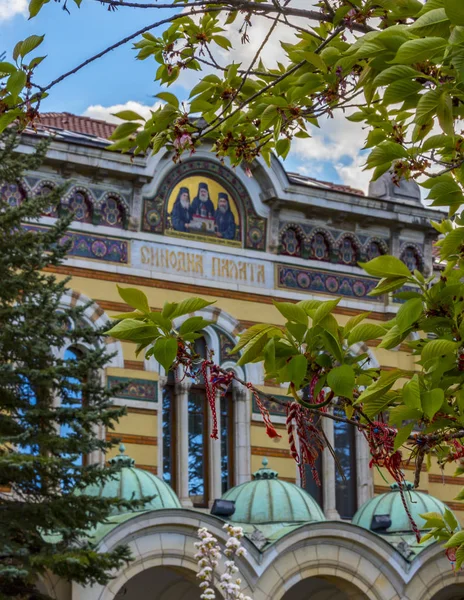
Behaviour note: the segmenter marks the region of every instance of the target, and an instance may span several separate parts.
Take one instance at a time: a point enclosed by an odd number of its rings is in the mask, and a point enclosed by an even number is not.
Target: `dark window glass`
[[[189,495],[194,506],[199,507],[206,507],[208,503],[207,476],[208,450],[208,422],[206,408],[206,400],[204,391],[192,389],[189,395],[188,447],[189,453],[188,462],[189,484]]]
[[[352,425],[339,421],[334,421],[334,448],[336,457],[340,467],[336,469],[336,508],[342,518],[347,519],[351,519],[357,509],[356,457],[355,429]],[[334,414],[341,416],[344,415],[343,411],[335,409]]]
[[[74,407],[82,404],[82,393],[80,389],[81,382],[77,379],[73,377],[69,377],[65,380],[67,385],[63,386],[61,401],[62,406],[69,407]],[[64,356],[65,361],[77,361],[81,355],[81,352],[77,349],[71,347],[66,350]],[[75,430],[69,422],[65,424],[61,425],[60,432],[61,436],[68,437],[76,434]],[[85,464],[85,459],[81,456],[75,460],[75,464]]]
[[[234,485],[233,476],[233,403],[231,394],[227,394],[226,396],[222,396],[220,400],[220,417],[221,439],[221,470],[222,492],[223,494]]]
[[[175,443],[174,439],[175,433],[174,410],[173,393],[173,387],[170,384],[163,389],[163,419],[162,426],[163,438],[162,442],[163,446],[163,457],[162,476],[165,482],[166,482],[174,488],[174,471],[175,467],[174,456]]]

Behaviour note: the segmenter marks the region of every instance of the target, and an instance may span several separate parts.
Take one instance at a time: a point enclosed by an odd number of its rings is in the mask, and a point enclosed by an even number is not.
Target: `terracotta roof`
[[[37,123],[45,127],[50,127],[93,136],[105,139],[109,139],[117,125],[105,121],[83,116],[78,116],[67,112],[59,113],[52,112],[50,113],[41,113]]]

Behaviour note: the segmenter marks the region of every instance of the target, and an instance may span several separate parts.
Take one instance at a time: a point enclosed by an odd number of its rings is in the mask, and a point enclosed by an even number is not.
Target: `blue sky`
[[[99,51],[140,29],[169,15],[168,11],[126,9],[110,12],[95,0],[83,0],[80,10],[69,0],[70,15],[62,10],[63,0],[59,3],[51,0],[33,20],[27,20],[27,0],[0,0],[0,51],[6,50],[9,58],[16,42],[33,34],[46,35],[38,55],[48,55],[37,71],[37,83],[46,84]],[[87,114],[96,118],[108,118],[111,113],[130,102],[132,108],[152,106],[155,102],[154,95],[161,90],[154,80],[157,65],[153,59],[137,61],[130,41],[56,86],[41,106],[42,111],[70,112],[76,114]],[[366,190],[369,176],[361,171],[362,160],[359,153],[364,137],[359,125],[347,122],[341,114],[339,118],[323,122],[311,140],[298,140],[286,161],[286,168],[320,179],[347,184]],[[189,96],[186,88],[195,84],[190,75],[183,85],[173,86],[172,90],[184,99]],[[260,42],[260,36],[266,33],[257,23],[253,28],[252,45]],[[239,47],[234,59],[239,60],[251,49]],[[279,53],[279,44],[277,39],[272,50]]]

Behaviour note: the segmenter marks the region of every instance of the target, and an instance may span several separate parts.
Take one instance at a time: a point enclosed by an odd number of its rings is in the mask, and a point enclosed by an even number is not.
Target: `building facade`
[[[428,221],[434,213],[422,205],[416,183],[393,185],[387,176],[370,186],[369,194],[286,172],[275,158],[269,168],[262,162],[234,169],[218,160],[206,146],[176,165],[168,151],[152,156],[123,155],[105,150],[114,125],[64,113],[43,114],[37,130],[24,133],[20,150],[29,153],[39,136],[52,137],[47,159],[39,172],[29,172],[19,184],[0,190],[12,204],[60,185],[66,188],[58,211],[72,211],[75,215],[68,235],[72,243],[66,263],[55,270],[58,277],[72,277],[72,290],[63,302],[92,304],[85,315],[94,326],[109,324],[113,315],[131,310],[121,300],[116,286],[141,288],[146,294],[152,309],[196,295],[215,302],[198,313],[211,321],[198,345],[199,353],[214,352],[214,361],[273,396],[284,396],[286,391],[265,380],[261,365],[236,366],[237,356],[230,354],[241,332],[256,322],[284,325],[284,319],[273,306],[273,299],[290,301],[342,297],[334,313],[341,324],[360,311],[370,311],[370,322],[386,322],[401,305],[388,297],[372,298],[367,295],[377,283],[356,265],[388,252],[401,258],[409,267],[430,275],[434,268],[432,244],[436,236]],[[246,388],[234,384],[225,397],[216,399],[220,417],[219,440],[210,439],[211,422],[204,386],[165,372],[153,358],[135,357],[133,345],[107,339],[115,355],[104,374],[108,387],[123,383],[125,387],[113,400],[128,407],[115,432],[100,431],[100,435],[121,439],[134,463],[132,467],[159,477],[175,492],[180,505],[156,508],[122,520],[99,538],[103,548],[124,540],[134,545],[135,561],[106,588],[87,590],[57,582],[59,598],[113,598],[135,576],[139,577],[127,598],[140,597],[138,590],[165,579],[166,588],[153,598],[194,598],[192,579],[195,529],[201,524],[212,529],[223,540],[219,519],[208,514],[213,501],[237,486],[248,484],[266,456],[281,482],[300,489],[302,484],[285,436],[285,415],[279,404],[267,403],[274,424],[283,437],[276,443],[267,437],[256,401]],[[318,465],[321,487],[307,476],[304,487],[323,511],[324,521],[278,521],[279,527],[247,539],[248,558],[240,568],[252,599],[271,598],[355,598],[456,600],[464,595],[453,595],[457,582],[441,549],[434,546],[408,554],[397,549],[403,538],[393,543],[350,521],[360,508],[376,494],[392,493],[383,474],[370,471],[368,449],[363,437],[351,427],[326,420],[323,427],[345,475],[341,477],[329,452],[323,452]],[[419,491],[442,500],[461,518],[461,505],[453,501],[464,481],[433,466],[422,478]],[[414,359],[402,345],[394,352],[361,343],[356,350],[369,354],[370,366],[415,371]],[[43,217],[39,227],[48,227],[57,215],[51,212]],[[186,590],[174,592],[180,576]],[[451,592],[437,596],[449,583]],[[92,456],[91,460],[103,462],[104,456]],[[287,532],[279,525],[293,523]],[[162,578],[155,574],[165,564]]]

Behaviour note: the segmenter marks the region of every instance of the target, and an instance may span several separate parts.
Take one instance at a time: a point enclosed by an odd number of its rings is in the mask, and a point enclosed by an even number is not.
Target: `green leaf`
[[[369,274],[376,277],[391,278],[410,277],[411,274],[407,266],[397,257],[387,255],[383,255],[375,258],[366,263],[359,263],[360,266]]]
[[[421,397],[422,409],[426,416],[432,419],[438,411],[442,405],[444,401],[444,392],[441,388],[437,388],[430,391],[424,392]]]
[[[415,374],[410,381],[405,384],[402,391],[403,399],[404,404],[409,408],[421,410],[422,406],[421,403],[420,392],[419,379],[417,374]]]
[[[117,286],[119,294],[124,301],[130,306],[144,313],[150,312],[147,296],[140,290],[135,288],[123,288],[118,285]]]
[[[210,324],[210,322],[205,320],[202,316],[194,316],[185,320],[180,326],[178,331],[181,336],[190,333],[202,330],[206,326]]]
[[[125,110],[115,113],[112,115],[123,120],[128,121],[144,120],[144,118],[140,115],[134,111],[130,110]]]
[[[407,157],[407,152],[402,145],[389,141],[383,141],[378,146],[373,149],[367,158],[366,164],[368,168],[371,168],[386,164],[398,159]]]
[[[145,319],[146,315],[143,313],[139,311],[132,311],[134,312],[129,312],[117,314],[112,316],[112,319],[115,320],[127,319],[131,318],[136,319]]]
[[[258,359],[262,360],[264,357],[263,352],[268,340],[266,332],[263,335],[257,336],[245,346],[242,355],[237,363],[237,365],[241,366],[254,361]]]
[[[179,107],[179,101],[177,97],[173,94],[168,92],[161,92],[157,94],[154,96],[166,102],[170,105],[175,107],[177,110]]]
[[[152,323],[159,327],[167,333],[169,333],[172,328],[172,324],[171,320],[163,316],[161,312],[149,312],[148,317]]]
[[[17,71],[16,67],[12,64],[8,62],[0,62],[0,73],[5,74],[11,74]]]
[[[452,512],[447,508],[446,507],[444,514],[444,519],[446,523],[451,531],[452,532],[460,527],[457,520]]]
[[[416,35],[422,36],[441,35],[441,33],[449,33],[449,18],[446,13],[444,8],[437,8],[426,13],[417,19],[409,28]]]
[[[302,383],[306,375],[307,370],[308,366],[308,360],[301,354],[292,357],[289,362],[287,366],[289,380],[292,382],[297,390],[300,389]]]
[[[414,423],[405,426],[398,430],[395,438],[394,445],[394,451],[398,450],[408,439],[414,427]]]
[[[421,76],[421,73],[412,67],[400,65],[395,65],[386,69],[377,75],[374,81],[374,85],[379,87],[384,86],[402,79],[410,79]]]
[[[442,514],[437,512],[429,512],[418,515],[427,522],[425,528],[434,527],[439,528],[443,528],[445,525],[444,518]]]
[[[423,313],[423,303],[421,298],[414,298],[409,300],[401,306],[398,312],[395,320],[400,332],[403,332],[419,320]]]
[[[301,307],[310,317],[316,309],[322,304],[322,301],[318,300],[304,300],[297,303],[297,305]]]
[[[359,342],[369,340],[377,339],[383,336],[386,332],[386,328],[379,325],[367,323],[369,324],[360,324],[354,327],[350,333],[347,341],[350,346]]]
[[[114,338],[124,340],[133,341],[140,338],[142,334],[147,334],[146,337],[153,332],[153,337],[156,337],[157,331],[154,327],[148,325],[143,321],[132,319],[125,319],[116,324],[116,325],[106,332],[106,334]]]
[[[397,325],[395,325],[389,330],[378,347],[381,348],[390,349],[394,348],[400,344],[407,335],[407,333],[401,333]]]
[[[313,324],[316,325],[329,314],[333,311],[340,301],[340,298],[329,301],[323,302],[318,306],[314,314],[313,319]]]
[[[349,365],[340,365],[342,366],[336,367],[329,372],[327,379],[327,383],[336,396],[352,399],[353,397],[353,389],[355,385],[355,373],[353,368]]]
[[[313,52],[304,52],[304,56],[305,60],[320,70],[324,73],[328,72],[327,71],[327,67],[325,63],[321,57],[317,54]]]
[[[265,324],[255,324],[249,328],[242,334],[240,336],[240,340],[236,345],[231,351],[231,353],[236,353],[244,347],[254,339],[260,337],[265,336],[272,335],[272,337],[282,337],[283,335],[282,331],[273,325]]]
[[[450,95],[446,93],[443,93],[440,98],[437,109],[437,115],[440,126],[445,134],[450,135],[454,135],[454,129],[453,108],[452,99]]]
[[[39,12],[44,4],[48,3],[51,0],[30,0],[29,7],[29,18],[35,17]]]
[[[414,121],[419,125],[426,125],[433,117],[437,111],[443,91],[441,88],[437,88],[428,92],[422,96],[417,104],[416,115]]]
[[[273,301],[274,305],[278,310],[287,320],[306,325],[308,324],[308,317],[304,310],[297,304],[292,303],[288,302],[281,302]]]
[[[291,143],[290,139],[286,138],[283,138],[278,140],[275,146],[275,149],[278,155],[282,157],[284,159],[286,158],[289,152],[291,147]]]
[[[426,345],[422,348],[421,357],[422,361],[427,362],[432,359],[437,358],[445,358],[450,355],[454,354],[456,350],[456,343],[448,340],[439,339],[435,340],[428,341]]]
[[[26,84],[27,78],[26,74],[23,70],[18,70],[10,75],[7,81],[6,85],[7,89],[12,95],[12,96],[17,97],[23,89]]]
[[[428,38],[415,39],[407,41],[401,45],[392,63],[399,64],[404,64],[408,65],[422,62],[432,58],[444,50],[447,44],[446,40],[440,37],[426,37]]]
[[[451,538],[444,544],[443,548],[453,548],[457,546],[459,546],[464,543],[464,531],[460,531],[451,536]]]
[[[112,134],[109,139],[112,140],[119,140],[127,137],[131,135],[136,132],[141,125],[138,123],[130,122],[126,122],[117,126]]]
[[[349,334],[352,329],[371,314],[368,312],[366,313],[362,313],[353,317],[350,318],[347,322],[344,327],[343,332],[344,337],[348,337]]]
[[[216,35],[213,38],[214,42],[224,49],[227,50],[232,47],[232,44],[229,39],[224,36]]]
[[[396,104],[405,100],[409,97],[416,94],[423,89],[421,84],[415,81],[407,79],[401,79],[390,84],[386,89],[383,98],[383,104],[387,105],[392,104]]]
[[[209,301],[199,298],[194,297],[185,300],[179,303],[172,314],[168,316],[173,319],[186,314],[192,313],[196,311],[201,310],[215,303],[215,301]]]
[[[156,360],[163,366],[166,371],[168,371],[172,365],[177,355],[177,350],[178,346],[176,338],[171,337],[167,338],[165,337],[161,337],[156,340],[153,350],[153,354]]]
[[[459,0],[445,0],[445,11],[447,16],[454,25],[464,26],[464,4]]]
[[[11,110],[1,115],[0,116],[0,133],[4,131],[12,122],[14,122],[19,115],[20,114],[20,110],[16,109],[15,110]]]
[[[409,420],[414,420],[416,423],[422,416],[422,412],[418,410],[409,408],[405,406],[397,406],[389,410],[389,424],[392,425],[401,426],[404,421]]]
[[[372,398],[378,398],[383,396],[394,384],[397,380],[405,376],[405,372],[401,370],[397,370],[389,372],[382,372],[377,380],[367,387],[360,395],[354,404],[359,404],[367,401]]]
[[[394,278],[385,278],[380,280],[376,287],[369,292],[367,296],[378,296],[389,292],[394,291],[401,287],[406,283],[407,279],[406,277],[396,277]]]
[[[23,57],[29,53],[41,44],[45,36],[43,34],[42,36],[32,35],[27,38],[22,42],[20,52],[20,56]]]

